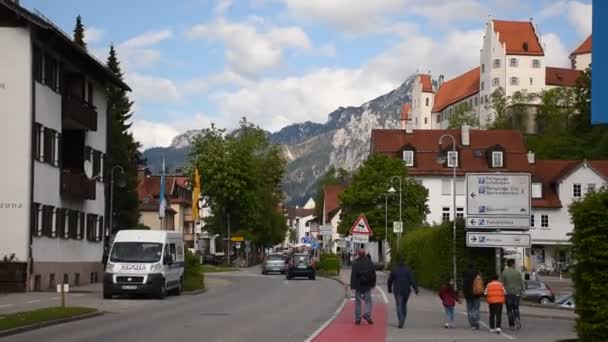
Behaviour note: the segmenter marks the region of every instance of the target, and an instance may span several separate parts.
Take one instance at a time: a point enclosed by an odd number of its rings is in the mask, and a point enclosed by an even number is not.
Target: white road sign
[[[504,233],[489,233],[467,232],[467,247],[523,247],[528,248],[531,246],[530,239],[530,234]]]
[[[352,242],[354,243],[365,244],[369,243],[369,235],[357,234],[353,235],[352,236]]]
[[[396,221],[394,222],[393,223],[393,232],[396,233],[402,233],[403,231],[403,222]]]
[[[530,174],[522,173],[470,173],[466,175],[467,217],[475,216],[484,217],[530,216],[531,208],[531,199],[530,195],[531,187],[531,178]]]
[[[321,235],[332,235],[333,231],[333,227],[330,225],[323,225],[319,227],[319,231]]]
[[[513,230],[530,230],[530,216],[520,217],[472,217],[470,216],[466,218],[466,227],[472,229],[490,229]]]

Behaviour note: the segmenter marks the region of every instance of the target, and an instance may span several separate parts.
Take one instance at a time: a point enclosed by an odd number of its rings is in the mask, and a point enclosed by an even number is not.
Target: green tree
[[[573,88],[560,87],[549,89],[540,93],[541,102],[537,114],[536,120],[538,133],[545,135],[563,135],[570,133],[569,124],[573,117],[578,115],[575,105],[575,92]]]
[[[137,226],[139,219],[139,203],[137,191],[137,181],[138,167],[144,162],[139,150],[141,146],[129,131],[131,125],[129,121],[132,116],[131,107],[134,103],[128,99],[127,90],[111,84],[108,88],[108,106],[110,135],[108,161],[106,165],[106,175],[111,176],[112,168],[119,165],[125,171],[122,175],[117,167],[114,173],[115,180],[113,196],[113,204],[114,216],[112,232],[122,229],[131,229]],[[107,62],[107,67],[120,79],[124,79],[114,47],[111,45]],[[118,186],[118,179],[125,181],[125,187]]]
[[[376,154],[370,157],[356,172],[351,183],[340,196],[342,207],[341,222],[338,229],[341,234],[347,235],[353,223],[361,213],[365,214],[374,231],[373,240],[383,240],[385,236],[385,200],[380,198],[381,194],[386,193],[390,186],[390,179],[394,176],[402,177],[403,181],[402,186],[402,212],[405,228],[419,226],[425,219],[426,215],[429,211],[427,204],[428,190],[407,176],[406,169],[402,161],[384,155]],[[389,226],[392,227],[392,221],[399,221],[399,204],[398,193],[390,197],[388,201],[388,216]],[[396,179],[394,184],[398,192],[398,185]],[[391,233],[388,240],[392,240]]]
[[[510,129],[510,121],[507,115],[507,105],[508,107],[507,98],[504,89],[500,87],[490,94],[490,101],[486,103],[485,108],[493,110],[494,117],[493,121],[489,116],[485,125],[490,129]]]
[[[573,204],[570,208],[574,230],[571,240],[574,248],[574,257],[577,263],[574,269],[574,277],[576,309],[578,316],[576,323],[576,329],[582,341],[605,341],[608,334],[608,233],[608,189],[604,188],[599,191],[587,194],[583,200]]]
[[[525,91],[517,91],[507,97],[503,88],[499,87],[490,95],[490,99],[484,108],[491,110],[494,114],[494,120],[489,119],[485,124],[488,129],[515,129],[525,133],[527,129],[528,118],[530,114],[530,105],[538,96],[534,93],[528,93]]]
[[[199,168],[202,186],[201,194],[208,199],[212,215],[208,220],[206,228],[216,233],[225,235],[229,216],[232,230],[259,244],[266,245],[274,245],[284,240],[287,227],[282,211],[277,207],[283,198],[281,186],[286,164],[279,146],[271,143],[263,130],[242,118],[239,129],[235,134],[226,135],[224,130],[211,126],[195,138],[189,157],[191,164]]]
[[[82,23],[81,17],[79,14],[76,19],[76,22],[75,27],[73,33],[73,39],[77,44],[86,49],[87,47],[85,40],[85,29],[83,24]]]
[[[480,127],[480,122],[478,117],[473,110],[472,106],[467,102],[456,106],[454,114],[449,117],[449,129],[459,129],[464,125],[468,125],[472,127]]]
[[[591,129],[591,76],[592,70],[590,65],[578,79],[574,91],[574,105],[578,114],[571,117],[570,132],[574,134],[588,133]]]

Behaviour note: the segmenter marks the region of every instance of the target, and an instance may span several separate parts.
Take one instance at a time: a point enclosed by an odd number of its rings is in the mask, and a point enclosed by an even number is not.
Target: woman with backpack
[[[474,330],[479,330],[480,326],[479,324],[480,316],[479,312],[480,308],[480,299],[484,294],[485,286],[480,273],[473,264],[469,264],[467,268],[463,273],[463,285],[462,283],[463,294],[465,298],[467,307],[467,314],[470,327]]]

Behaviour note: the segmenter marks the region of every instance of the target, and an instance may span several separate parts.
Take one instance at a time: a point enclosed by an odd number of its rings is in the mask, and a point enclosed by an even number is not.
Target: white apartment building
[[[576,81],[580,74],[591,62],[591,36],[571,54],[573,68],[569,69],[545,66],[545,51],[536,29],[532,21],[506,21],[490,19],[486,25],[486,30],[480,51],[480,62],[478,66],[464,73],[444,82],[441,75],[438,81],[438,89],[432,89],[432,75],[417,75],[412,92],[411,112],[408,117],[414,129],[446,129],[449,125],[449,118],[455,113],[458,106],[467,102],[479,121],[482,128],[494,120],[495,114],[489,107],[492,93],[501,87],[508,97],[516,92],[539,93],[544,90],[556,87],[571,87],[576,85]],[[535,133],[535,111],[531,110],[527,121],[528,133]],[[428,112],[429,105],[432,109]]]
[[[0,139],[4,148],[0,154],[4,167],[0,185],[0,217],[4,223],[3,237],[0,241],[0,257],[14,255],[16,264],[21,264],[26,275],[21,281],[20,290],[47,290],[62,282],[79,285],[95,282],[101,277],[104,239],[108,232],[104,219],[107,215],[106,205],[107,175],[103,173],[107,142],[107,87],[111,84],[130,90],[126,84],[48,21],[12,2],[0,2],[0,42],[3,48],[0,57],[0,108],[6,119],[0,127]]]
[[[345,190],[345,187],[341,185],[326,185],[323,190],[324,191],[323,214],[322,221],[324,225],[332,225],[332,234],[331,239],[333,243],[331,244],[333,253],[337,253],[338,241],[340,241],[340,235],[338,231],[338,227],[341,221],[340,214],[341,216],[341,204],[338,196]]]

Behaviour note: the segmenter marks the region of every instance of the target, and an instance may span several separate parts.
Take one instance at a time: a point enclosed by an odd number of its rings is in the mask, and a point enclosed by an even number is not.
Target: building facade
[[[3,49],[0,59],[0,100],[2,111],[8,119],[0,128],[0,138],[4,147],[1,154],[5,168],[0,186],[0,216],[5,224],[5,231],[0,243],[0,257],[14,255],[15,262],[28,265],[27,278],[23,285],[23,290],[47,290],[62,282],[77,286],[97,281],[101,278],[104,241],[109,232],[106,228],[106,186],[107,176],[104,172],[107,147],[107,89],[110,84],[131,90],[103,65],[65,35],[50,22],[12,2],[1,2],[0,7],[0,39]]]
[[[590,35],[579,47],[572,52],[570,56],[571,64],[571,68],[574,69],[583,71],[587,69],[591,65],[592,59],[591,61],[592,45],[592,36]]]

